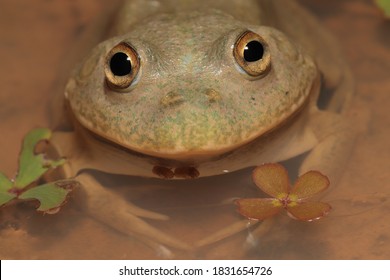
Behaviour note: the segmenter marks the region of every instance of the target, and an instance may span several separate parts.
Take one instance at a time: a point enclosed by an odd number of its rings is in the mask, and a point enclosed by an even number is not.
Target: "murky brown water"
[[[319,1],[303,0],[305,4],[319,16],[323,22],[335,35],[344,49],[346,60],[350,63],[357,82],[357,94],[354,103],[357,121],[368,120],[366,132],[359,136],[355,149],[339,186],[326,197],[335,209],[328,218],[314,223],[299,223],[285,217],[279,218],[269,232],[258,240],[256,247],[249,248],[245,241],[249,232],[244,232],[217,244],[205,248],[195,253],[177,252],[176,258],[222,258],[325,259],[390,259],[390,171],[390,150],[388,146],[390,139],[390,115],[388,111],[390,104],[390,21],[385,21],[370,1]],[[48,126],[47,107],[48,97],[55,89],[54,84],[61,70],[65,56],[81,26],[91,21],[102,9],[103,1],[86,0],[64,1],[44,0],[29,2],[22,0],[0,0],[0,105],[0,127],[2,134],[0,138],[0,170],[11,176],[17,168],[16,162],[21,140],[27,131],[36,126]],[[70,201],[58,215],[39,215],[27,204],[0,210],[0,259],[139,259],[158,258],[154,251],[135,240],[121,234],[95,221],[82,213]],[[248,170],[222,177],[161,187],[158,180],[131,181],[131,186],[120,186],[116,187],[124,196],[130,197],[139,205],[163,212],[173,218],[168,222],[152,222],[155,226],[173,234],[188,242],[198,239],[237,219],[231,206],[220,206],[221,201],[230,197],[244,196],[252,191]]]

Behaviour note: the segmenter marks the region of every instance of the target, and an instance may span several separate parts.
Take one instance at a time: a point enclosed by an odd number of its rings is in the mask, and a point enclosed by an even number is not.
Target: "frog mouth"
[[[309,101],[308,95],[304,96],[284,113],[277,116],[267,115],[261,121],[255,122],[245,122],[240,121],[248,114],[243,111],[236,111],[236,117],[233,119],[224,118],[225,111],[212,108],[205,112],[204,108],[197,110],[191,110],[185,111],[180,105],[174,115],[160,116],[155,118],[159,118],[164,125],[152,125],[147,128],[148,132],[141,135],[140,138],[135,138],[131,141],[126,141],[129,139],[118,139],[107,137],[110,140],[124,147],[136,152],[157,158],[182,162],[201,162],[220,157],[250,143],[275,130],[277,130],[281,127],[301,111]]]
[[[175,140],[168,150],[160,147],[165,144],[161,137],[155,142],[159,145],[149,147],[145,146],[137,147],[133,145],[128,145],[125,141],[114,138],[107,135],[103,135],[97,131],[88,129],[92,133],[101,141],[109,143],[109,145],[137,156],[146,158],[155,164],[156,170],[154,173],[169,174],[168,176],[183,177],[189,177],[194,178],[199,175],[185,175],[186,172],[180,170],[188,169],[188,174],[196,174],[196,170],[189,170],[198,164],[212,160],[216,160],[252,142],[254,142],[266,135],[279,130],[293,121],[295,117],[301,113],[308,103],[309,98],[304,98],[301,103],[288,114],[283,115],[278,121],[273,124],[272,128],[266,129],[259,129],[257,133],[238,141],[229,143],[215,144],[215,142],[209,142],[209,146],[205,145],[200,147],[195,145],[190,148],[186,147],[179,148],[180,142]],[[217,139],[217,133],[206,130],[198,130],[198,132],[191,134],[204,138],[208,138]],[[183,173],[183,176],[170,175],[171,171],[175,174]],[[172,171],[164,170],[168,165],[175,168],[168,168]],[[169,133],[168,129],[163,133]],[[196,136],[191,136],[191,138],[196,138]],[[175,172],[178,167],[179,171]],[[223,136],[223,132],[219,136]]]
[[[163,127],[152,127],[146,130],[152,133],[146,134],[137,134],[138,137],[129,138],[123,137],[116,137],[117,133],[111,132],[112,128],[96,129],[90,125],[85,125],[83,120],[78,119],[80,124],[85,128],[97,136],[102,141],[109,142],[111,146],[115,146],[130,153],[134,153],[138,156],[153,158],[163,166],[184,166],[191,166],[195,163],[207,161],[218,158],[262,137],[268,133],[278,129],[302,110],[308,102],[307,96],[296,106],[278,118],[273,120],[272,125],[258,127],[251,129],[239,127],[218,126],[214,125],[217,121],[218,117],[211,119],[206,116],[192,112],[190,112],[198,117],[194,118],[187,118],[185,124],[177,125],[174,121]]]

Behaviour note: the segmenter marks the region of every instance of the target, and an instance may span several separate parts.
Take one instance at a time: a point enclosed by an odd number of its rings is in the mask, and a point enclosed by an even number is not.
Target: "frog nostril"
[[[171,91],[161,98],[160,103],[165,107],[173,106],[178,105],[184,102],[184,97],[180,94],[177,93],[173,91]]]
[[[207,96],[210,103],[211,101],[211,103],[219,101],[221,98],[221,94],[217,91],[211,88],[209,89],[207,89],[205,93]]]

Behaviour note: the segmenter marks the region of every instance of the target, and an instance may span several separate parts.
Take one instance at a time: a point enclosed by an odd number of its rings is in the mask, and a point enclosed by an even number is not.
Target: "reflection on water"
[[[254,226],[226,240],[203,248],[195,252],[176,252],[176,258],[271,258],[275,259],[390,258],[389,188],[390,176],[388,169],[390,156],[388,148],[390,120],[388,112],[390,84],[388,77],[390,66],[389,36],[390,24],[381,19],[379,11],[368,1],[312,1],[304,0],[305,4],[322,18],[323,22],[335,33],[346,52],[346,58],[351,65],[357,80],[357,97],[353,104],[357,121],[366,123],[367,131],[357,139],[356,147],[339,186],[333,189],[324,199],[332,204],[333,210],[328,218],[312,223],[296,222],[284,215],[263,226]],[[21,137],[32,127],[49,125],[45,114],[47,96],[54,90],[52,86],[61,66],[63,55],[72,44],[72,38],[101,9],[93,0],[65,4],[61,1],[41,1],[28,9],[20,9],[21,1],[3,1],[0,16],[1,35],[0,51],[1,117],[0,126],[4,136],[0,138],[0,170],[11,176],[16,169],[16,158]],[[155,252],[138,241],[113,230],[84,215],[75,202],[75,196],[58,215],[37,215],[27,203],[2,209],[0,213],[0,258],[87,258],[98,259],[115,258],[157,258]],[[124,180],[122,176],[115,177],[115,182],[103,176],[98,176],[102,182],[127,199],[142,207],[163,213],[171,217],[170,221],[149,221],[155,226],[189,243],[194,242],[241,218],[228,202],[235,197],[253,197],[259,194],[250,179],[251,169],[231,174],[192,181],[163,182],[153,179]]]

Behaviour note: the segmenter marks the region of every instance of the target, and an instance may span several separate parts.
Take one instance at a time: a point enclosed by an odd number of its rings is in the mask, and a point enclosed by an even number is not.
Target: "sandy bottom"
[[[337,37],[356,78],[356,96],[355,100],[357,119],[367,119],[367,131],[358,137],[355,148],[339,185],[326,198],[334,208],[330,216],[317,222],[307,223],[293,221],[283,216],[275,220],[272,226],[263,233],[247,230],[228,239],[194,252],[174,251],[174,258],[229,259],[390,259],[390,174],[389,170],[390,162],[390,116],[389,112],[390,102],[390,21],[385,21],[371,1],[311,1],[303,1]],[[0,170],[11,177],[15,173],[20,142],[26,132],[35,127],[48,126],[49,120],[47,113],[48,97],[55,92],[57,80],[67,53],[80,29],[94,19],[101,11],[103,1],[79,0],[66,2],[41,0],[31,3],[21,0],[14,1],[0,0],[0,86]],[[39,215],[28,203],[0,209],[0,259],[151,259],[162,257],[138,240],[124,235],[92,219],[78,209],[72,199],[57,215]],[[250,169],[234,174],[230,174],[221,178],[163,185],[157,180],[134,180],[126,185],[122,183],[115,187],[117,192],[139,205],[171,216],[171,220],[166,222],[150,221],[153,225],[189,243],[207,235],[230,223],[240,219],[231,206],[220,204],[223,199],[247,195],[253,192],[253,185],[250,181]]]

